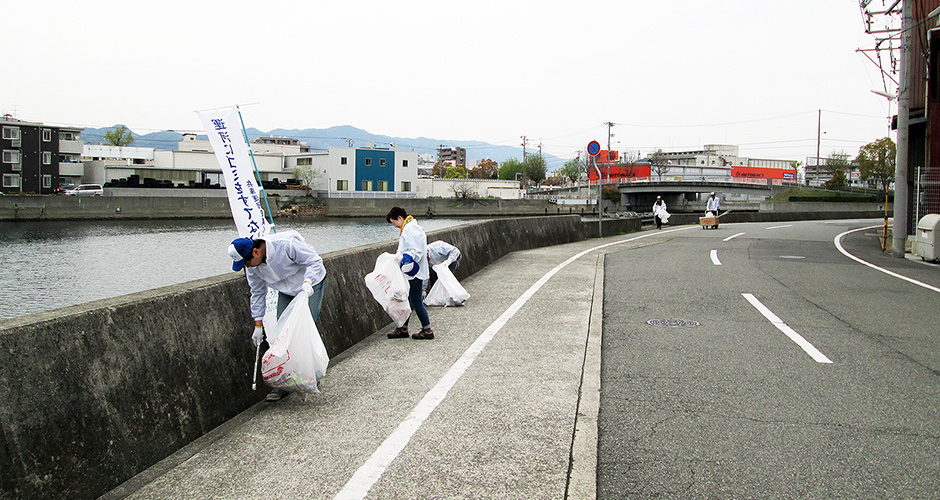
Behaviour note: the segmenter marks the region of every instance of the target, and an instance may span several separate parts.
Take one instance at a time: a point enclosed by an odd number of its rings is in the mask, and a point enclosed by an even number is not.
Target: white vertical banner
[[[264,237],[267,231],[265,217],[260,198],[260,189],[253,174],[253,167],[249,149],[242,132],[241,121],[236,108],[223,108],[221,109],[197,112],[204,125],[210,143],[222,170],[231,209],[239,236],[254,239]]]

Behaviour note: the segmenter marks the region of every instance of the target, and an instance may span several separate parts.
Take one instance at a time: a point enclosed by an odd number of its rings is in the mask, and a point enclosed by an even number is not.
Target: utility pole
[[[443,156],[444,151],[448,147],[444,144],[439,144],[438,151],[438,163],[440,166],[440,178],[445,178],[445,170],[446,172]],[[432,172],[432,178],[433,176],[433,170]]]
[[[892,233],[893,247],[893,257],[904,258],[905,254],[905,243],[908,232],[909,220],[908,200],[909,196],[908,182],[909,160],[909,139],[910,95],[911,31],[913,26],[911,0],[903,0],[902,9],[902,19],[901,62],[899,80],[898,105],[898,133],[895,179],[894,218]]]
[[[523,154],[523,163],[525,163],[526,159],[526,153],[527,139],[525,135],[521,136],[520,136],[522,140]]]
[[[605,162],[607,166],[607,179],[609,183],[610,164],[611,158],[611,136],[612,138],[611,128],[616,124],[609,121],[604,123],[608,128],[607,154],[607,157]]]
[[[819,109],[818,112],[817,138],[817,145],[815,167],[816,172],[815,176],[818,177],[819,173],[820,163],[820,154],[821,132],[821,109]]]

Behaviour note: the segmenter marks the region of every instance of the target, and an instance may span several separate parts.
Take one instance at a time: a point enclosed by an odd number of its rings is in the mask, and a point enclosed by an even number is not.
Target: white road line
[[[845,250],[841,243],[841,239],[848,234],[864,230],[884,227],[881,225],[875,225],[847,231],[837,235],[834,239],[834,243],[838,250],[844,255],[857,262],[876,270],[897,278],[939,293],[940,293],[940,288],[939,288],[885,269],[863,260],[851,254]]]
[[[732,239],[745,234],[743,231],[742,233],[738,233],[730,236],[722,240],[725,242],[726,242]]]
[[[765,306],[755,297],[751,294],[746,293],[742,293],[742,296],[763,315],[777,328],[785,334],[815,360],[819,363],[831,363],[833,362],[799,334],[785,323]]]
[[[766,229],[769,230],[782,228],[791,227],[794,225],[790,224],[786,224],[788,225],[783,225],[767,227]]]
[[[717,249],[712,249],[710,253],[710,256],[712,261],[714,265],[718,266],[722,265],[718,257],[717,253]]]
[[[670,230],[653,232],[647,234],[594,247],[576,254],[549,271],[527,290],[502,314],[484,331],[423,398],[405,419],[358,470],[337,494],[333,500],[362,500],[388,467],[398,456],[423,423],[444,399],[448,393],[486,346],[502,328],[548,280],[568,265],[584,255],[596,250],[656,235],[691,229],[699,226],[688,226]]]

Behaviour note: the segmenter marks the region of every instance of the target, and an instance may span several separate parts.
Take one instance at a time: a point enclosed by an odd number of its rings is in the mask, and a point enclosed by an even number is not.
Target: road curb
[[[601,252],[596,258],[595,271],[595,278],[579,395],[571,451],[571,461],[565,498],[572,500],[595,500],[597,495],[597,468],[598,422],[600,395],[600,376],[603,314],[604,269],[605,253]]]

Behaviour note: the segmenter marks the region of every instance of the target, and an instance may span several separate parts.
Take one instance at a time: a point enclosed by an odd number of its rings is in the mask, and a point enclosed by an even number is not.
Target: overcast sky
[[[889,102],[869,91],[884,90],[878,70],[855,49],[871,46],[856,0],[720,0],[708,2],[687,0],[475,1],[460,2],[363,0],[246,2],[240,1],[81,2],[55,1],[4,3],[4,70],[0,85],[0,110],[25,120],[93,127],[123,123],[139,134],[159,130],[202,130],[194,110],[248,103],[242,109],[246,125],[266,131],[276,128],[321,128],[346,124],[389,136],[481,141],[516,146],[527,136],[529,146],[569,159],[594,138],[607,147],[607,122],[613,122],[612,150],[693,150],[705,144],[739,144],[743,156],[802,160],[816,153],[818,109],[822,109],[822,156],[843,150],[854,156],[861,145],[888,134]]]

